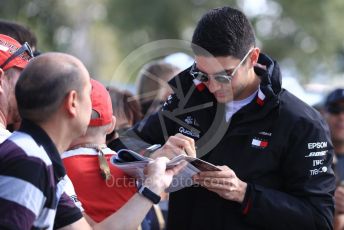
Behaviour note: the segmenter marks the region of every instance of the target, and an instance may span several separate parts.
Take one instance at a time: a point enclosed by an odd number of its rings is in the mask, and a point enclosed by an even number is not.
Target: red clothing
[[[97,151],[91,148],[79,148],[77,149],[68,151],[62,154],[62,158],[68,175],[73,183],[76,193],[85,210],[86,214],[90,216],[94,221],[99,222],[107,217],[122,207],[137,191],[136,187],[135,180],[125,174],[119,169],[113,166],[109,161],[110,157],[116,153],[108,148],[104,150],[113,178],[109,180],[108,185],[102,177],[100,173],[100,167],[99,167]]]

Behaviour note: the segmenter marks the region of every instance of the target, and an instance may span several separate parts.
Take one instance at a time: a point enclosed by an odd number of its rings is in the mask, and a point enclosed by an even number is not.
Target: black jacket
[[[176,76],[170,83],[175,93],[166,102],[161,111],[149,117],[134,127],[135,133],[146,142],[153,143],[164,143],[168,136],[180,132],[195,139],[199,157],[217,165],[226,165],[232,169],[241,180],[248,183],[246,194],[243,204],[225,200],[216,194],[201,187],[191,187],[172,193],[170,197],[168,224],[168,229],[309,229],[332,229],[332,221],[334,210],[333,194],[335,189],[335,179],[331,166],[333,155],[333,151],[327,126],[317,112],[287,91],[281,88],[281,74],[277,63],[262,53],[259,58],[260,64],[267,66],[267,70],[255,67],[255,71],[261,79],[260,91],[253,101],[239,110],[232,118],[229,125],[225,121],[225,105],[217,104],[214,97],[206,88],[199,90],[200,86],[196,88],[188,69]]]

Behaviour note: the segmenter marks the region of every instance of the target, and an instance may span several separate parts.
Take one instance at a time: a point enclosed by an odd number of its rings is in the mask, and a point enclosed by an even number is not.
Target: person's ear
[[[116,122],[116,118],[117,117],[113,116],[112,117],[111,127],[110,125],[109,128],[107,130],[107,134],[109,134],[113,132],[115,128]]]
[[[77,92],[75,90],[71,90],[66,96],[64,100],[64,106],[66,113],[72,117],[76,117],[77,115]]]
[[[257,47],[253,48],[253,49],[250,56],[250,67],[252,67],[256,65],[257,64],[260,52],[260,49]]]

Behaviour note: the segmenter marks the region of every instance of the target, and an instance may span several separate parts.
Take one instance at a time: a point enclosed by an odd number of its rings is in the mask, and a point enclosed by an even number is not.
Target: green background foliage
[[[149,0],[145,1],[133,0],[34,0],[30,1],[18,0],[0,0],[1,5],[0,12],[1,18],[16,21],[29,27],[38,36],[38,49],[44,52],[49,51],[58,51],[67,52],[77,56],[85,63],[93,76],[105,80],[112,78],[116,69],[129,54],[143,45],[155,41],[163,39],[178,39],[190,41],[194,27],[202,14],[211,8],[225,5],[229,5],[241,9],[247,14],[255,28],[259,47],[281,63],[284,74],[292,75],[305,83],[318,78],[328,79],[341,76],[344,69],[344,39],[344,31],[341,24],[344,20],[344,1],[340,0],[325,1],[321,0],[303,0],[299,1],[281,0],[221,0]],[[128,76],[129,81],[133,81],[132,76]]]

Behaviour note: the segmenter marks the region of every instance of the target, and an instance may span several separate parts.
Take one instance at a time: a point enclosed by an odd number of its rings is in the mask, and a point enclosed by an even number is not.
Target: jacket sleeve
[[[111,149],[117,150],[122,148],[127,148],[139,152],[143,149],[147,148],[152,144],[164,144],[167,140],[169,136],[175,134],[174,130],[173,125],[174,116],[172,111],[177,108],[178,104],[178,99],[176,94],[171,94],[167,100],[159,111],[145,118],[141,121],[136,124],[133,128],[128,130],[124,135],[120,137],[120,141],[118,140],[109,145]]]
[[[281,172],[284,183],[283,188],[279,191],[271,189],[255,184],[248,184],[244,201],[242,204],[242,210],[247,221],[254,225],[267,229],[333,229],[332,223],[334,210],[334,201],[333,196],[335,188],[335,179],[333,171],[331,167],[333,158],[333,150],[327,126],[323,120],[310,121],[305,119],[301,119],[293,126],[290,136],[286,138],[281,160]]]
[[[157,143],[162,144],[166,142],[169,136],[176,134],[175,130],[174,125],[175,127],[176,118],[174,112],[178,107],[179,101],[180,101],[176,93],[170,95],[163,105],[161,109],[156,113],[150,116],[146,119],[140,124],[135,126],[134,130],[137,134],[139,136],[146,139],[150,143],[155,144]]]

